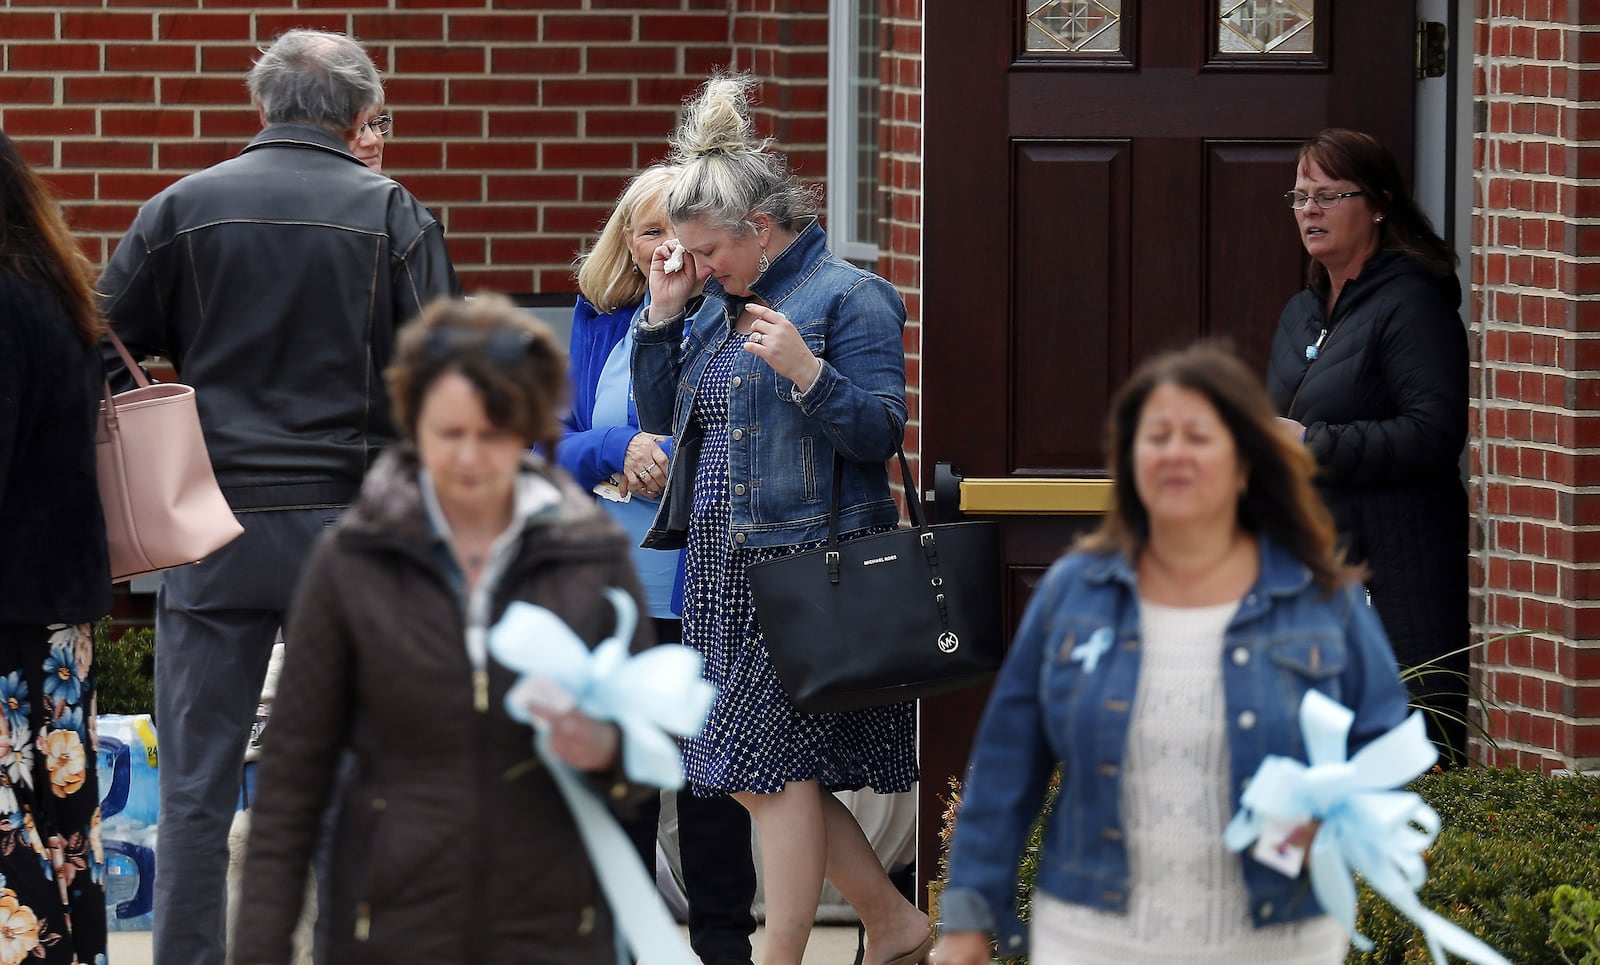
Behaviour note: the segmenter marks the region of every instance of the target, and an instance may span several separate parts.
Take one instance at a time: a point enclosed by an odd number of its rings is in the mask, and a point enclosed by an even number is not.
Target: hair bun
[[[758,82],[748,73],[718,74],[712,76],[695,95],[686,100],[684,118],[671,140],[674,153],[681,161],[718,155],[730,156],[761,151],[766,145],[765,140],[757,136],[750,115],[750,105]]]

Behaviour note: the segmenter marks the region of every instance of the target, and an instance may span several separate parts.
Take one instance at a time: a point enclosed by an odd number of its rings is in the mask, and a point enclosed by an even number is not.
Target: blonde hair
[[[631,238],[641,212],[664,202],[668,190],[679,170],[676,166],[660,164],[647,168],[632,179],[623,190],[592,248],[578,256],[576,277],[582,295],[603,314],[642,301],[648,286],[648,277],[634,272]]]
[[[685,105],[685,116],[671,140],[671,160],[683,168],[668,194],[668,217],[676,224],[706,218],[712,227],[729,229],[736,236],[751,232],[750,217],[757,213],[767,214],[775,224],[791,229],[800,221],[812,217],[817,209],[816,189],[805,185],[790,173],[786,157],[768,149],[769,140],[756,136],[749,112],[756,81],[747,73],[727,74],[715,73]]]

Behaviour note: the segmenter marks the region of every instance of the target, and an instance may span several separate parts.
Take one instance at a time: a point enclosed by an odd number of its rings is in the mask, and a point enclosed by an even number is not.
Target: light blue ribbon
[[[1299,717],[1310,764],[1268,754],[1242,796],[1240,809],[1226,829],[1224,840],[1229,849],[1240,852],[1259,837],[1266,818],[1296,821],[1314,818],[1321,822],[1310,848],[1309,868],[1312,887],[1323,909],[1341,923],[1358,949],[1371,950],[1374,943],[1356,931],[1357,892],[1352,873],[1359,874],[1377,894],[1420,927],[1436,964],[1445,965],[1444,951],[1483,965],[1511,965],[1488,944],[1422,905],[1415,892],[1427,878],[1422,852],[1433,843],[1439,828],[1438,814],[1415,793],[1395,790],[1433,765],[1438,753],[1427,737],[1422,715],[1418,712],[1347,759],[1347,736],[1355,714],[1320,692],[1309,691],[1302,700]]]
[[[701,677],[702,658],[696,650],[676,644],[655,646],[634,656],[628,652],[638,614],[631,596],[615,588],[604,591],[617,614],[617,631],[591,650],[559,617],[547,609],[523,602],[513,602],[489,633],[488,649],[498,662],[525,676],[506,694],[506,709],[513,718],[532,724],[527,699],[537,677],[547,678],[576,699],[576,708],[591,718],[615,722],[621,731],[624,768],[630,780],[670,789],[682,788],[684,778],[680,752],[672,736],[694,737],[703,725],[716,689]]]
[[[1081,663],[1084,673],[1092,674],[1096,671],[1099,659],[1110,650],[1114,639],[1114,634],[1110,627],[1101,627],[1094,631],[1086,641],[1073,647],[1069,655],[1069,661]]]
[[[488,648],[496,660],[523,676],[505,696],[509,715],[535,726],[534,748],[559,788],[578,827],[623,941],[639,958],[648,953],[652,965],[698,965],[698,959],[685,944],[652,879],[646,873],[633,844],[580,776],[551,749],[548,723],[529,712],[528,694],[538,691],[534,678],[547,677],[576,699],[576,707],[588,717],[615,722],[621,731],[624,770],[632,781],[670,788],[682,787],[684,774],[679,750],[671,735],[694,736],[702,727],[714,696],[714,687],[701,677],[701,658],[697,651],[678,645],[661,645],[632,656],[628,651],[638,614],[630,595],[609,587],[605,592],[617,615],[617,631],[591,651],[566,623],[548,609],[514,601],[489,633]]]

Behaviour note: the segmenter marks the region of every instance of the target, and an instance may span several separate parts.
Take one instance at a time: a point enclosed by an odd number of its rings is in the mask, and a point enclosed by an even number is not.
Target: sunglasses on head
[[[436,361],[478,352],[499,363],[514,364],[522,360],[529,352],[534,341],[533,334],[523,329],[500,327],[487,330],[461,327],[444,326],[429,331],[425,344],[425,351],[429,358]]]

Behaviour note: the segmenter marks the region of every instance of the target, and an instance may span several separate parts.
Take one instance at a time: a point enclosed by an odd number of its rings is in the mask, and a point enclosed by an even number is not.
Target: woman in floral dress
[[[106,934],[97,788],[94,769],[94,682],[91,622],[109,611],[111,599],[105,528],[97,495],[94,437],[103,380],[95,346],[101,330],[90,285],[91,271],[48,195],[6,136],[0,132],[0,877],[0,963],[104,963]]]

